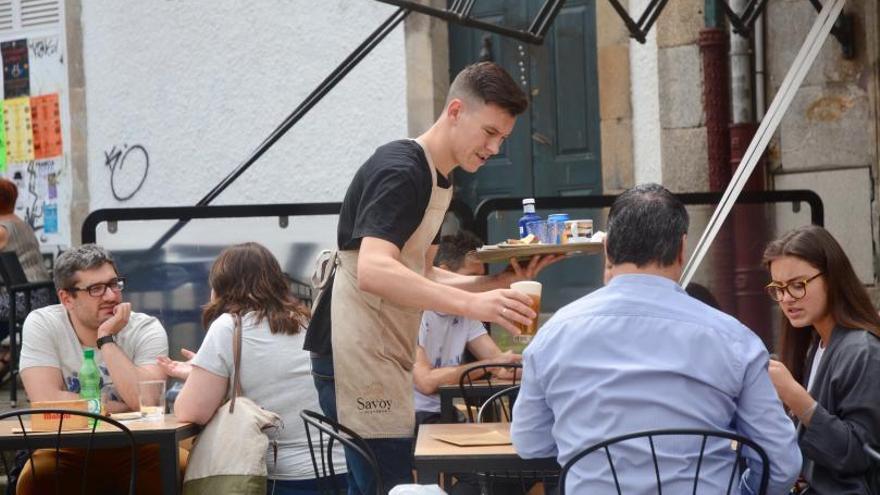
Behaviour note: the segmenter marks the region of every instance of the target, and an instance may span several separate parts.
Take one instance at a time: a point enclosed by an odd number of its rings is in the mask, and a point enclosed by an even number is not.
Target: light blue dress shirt
[[[585,448],[611,437],[645,430],[679,428],[722,430],[738,433],[758,443],[770,457],[770,494],[786,493],[800,470],[802,459],[792,421],[786,416],[767,372],[768,354],[761,340],[737,320],[688,296],[676,282],[660,276],[633,274],[615,276],[608,285],[562,308],[542,327],[523,355],[523,377],[511,428],[513,444],[523,458],[556,456],[561,466]],[[664,493],[691,493],[701,439],[697,437],[658,437],[655,441]],[[655,493],[656,481],[648,440],[632,440],[610,450],[624,493]],[[577,462],[567,481],[567,493],[616,493],[604,450]],[[726,493],[734,455],[728,441],[709,441],[700,471],[699,493],[713,494]],[[742,479],[742,494],[757,491],[760,472],[757,463],[748,458],[751,468]]]

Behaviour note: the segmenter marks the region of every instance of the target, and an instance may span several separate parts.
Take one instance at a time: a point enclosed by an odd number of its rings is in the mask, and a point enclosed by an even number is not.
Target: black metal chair
[[[88,435],[86,441],[84,462],[82,473],[88,472],[89,460],[92,450],[92,441],[98,425],[104,423],[111,425],[120,431],[125,435],[131,454],[131,469],[129,475],[128,495],[134,495],[136,491],[137,469],[137,451],[135,439],[130,430],[123,424],[108,417],[86,411],[62,409],[21,409],[7,412],[0,414],[0,421],[12,418],[17,419],[25,446],[27,457],[26,463],[31,462],[32,475],[35,479],[42,474],[37,472],[33,459],[34,452],[38,449],[33,445],[35,435],[45,438],[48,432],[38,432],[29,431],[22,417],[40,414],[51,414],[58,415],[58,428],[54,433],[55,468],[54,473],[55,494],[70,493],[72,487],[60,485],[59,472],[59,457],[61,448],[67,446],[79,448],[82,444],[82,435]],[[77,416],[89,418],[96,421],[87,430],[79,430],[75,436],[62,430],[65,416]],[[7,485],[14,488],[17,478],[13,476],[14,463],[10,463],[5,455],[0,454],[7,479]],[[83,475],[79,492],[84,495],[90,493],[87,489],[87,476]],[[114,476],[120,473],[109,473]]]
[[[513,408],[519,391],[520,385],[514,385],[497,392],[484,401],[480,407],[476,419],[477,423],[489,422],[493,418],[504,418],[504,421],[510,423],[513,419]]]
[[[459,381],[460,392],[465,405],[468,422],[475,422],[474,411],[479,409],[485,400],[496,393],[502,390],[518,384],[521,372],[522,364],[484,364],[472,366],[464,370],[461,375]],[[492,372],[498,368],[502,368],[510,372],[511,377],[503,379],[496,377]]]
[[[365,440],[352,430],[325,416],[311,410],[301,410],[300,416],[304,422],[305,430],[319,491],[323,494],[336,495],[343,493],[337,485],[335,479],[336,474],[333,465],[333,452],[334,442],[339,442],[348,450],[355,453],[365,459],[372,469],[376,483],[376,495],[386,495],[378,462],[374,454]],[[312,430],[316,430],[318,434],[315,440],[312,435]]]
[[[737,453],[732,466],[726,494],[730,494],[740,469],[743,458],[743,445],[757,453],[761,460],[761,477],[757,495],[766,495],[769,478],[769,461],[765,452],[757,443],[743,436],[723,431],[718,431],[694,429],[660,429],[633,433],[614,437],[593,445],[582,451],[569,460],[563,467],[560,481],[559,494],[564,495],[566,487],[566,479],[572,467],[588,456],[599,451],[604,451],[617,493],[622,494],[620,483],[620,477],[626,473],[617,472],[612,457],[610,447],[635,439],[647,439],[650,447],[658,493],[662,493],[661,476],[655,446],[655,437],[683,436],[688,437],[701,437],[702,441],[694,475],[693,494],[697,493],[700,477],[699,477],[707,443],[710,438],[731,441],[731,448]]]
[[[865,444],[864,446],[863,444],[863,449],[868,456],[876,462],[880,462],[880,453],[869,445]]]
[[[9,299],[8,327],[10,343],[10,354],[9,371],[11,376],[10,401],[12,408],[17,406],[17,380],[19,372],[19,354],[20,338],[23,322],[32,309],[33,294],[39,290],[47,290],[56,303],[57,299],[55,292],[54,283],[50,280],[38,282],[28,282],[27,278],[17,256],[14,252],[0,252],[0,276]],[[18,297],[21,293],[24,297],[23,315],[18,312]]]

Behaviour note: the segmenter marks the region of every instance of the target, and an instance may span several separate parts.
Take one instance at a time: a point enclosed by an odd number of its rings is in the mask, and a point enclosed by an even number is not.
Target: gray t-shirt
[[[241,385],[243,394],[258,405],[281,416],[284,427],[274,438],[278,443],[277,465],[273,459],[271,443],[266,455],[266,461],[269,479],[289,480],[310,479],[315,477],[303,423],[298,413],[304,409],[321,412],[311,373],[310,354],[303,349],[305,329],[294,335],[272,334],[267,319],[257,321],[256,314],[252,312],[242,317]],[[212,323],[192,364],[218,376],[229,378],[233,371],[232,337],[234,330],[234,320],[230,314],[223,314]],[[338,447],[333,456],[334,468],[337,473],[346,473],[344,452]]]
[[[64,308],[60,303],[32,311],[24,321],[20,365],[20,369],[35,367],[53,367],[60,369],[67,391],[79,393],[80,387],[78,375],[83,359],[83,347],[80,343]],[[158,356],[168,356],[168,339],[164,328],[156,318],[142,313],[132,312],[128,324],[115,335],[116,343],[135,366],[141,366],[155,364]],[[120,397],[113,386],[113,381],[106,366],[103,362],[101,351],[95,348],[95,361],[102,377],[102,394],[107,394],[111,400],[122,401]]]
[[[419,332],[419,345],[424,348],[429,362],[433,368],[456,366],[462,364],[463,356],[467,343],[487,333],[486,329],[481,322],[466,318],[461,316],[447,315],[431,311],[424,311]],[[440,412],[439,394],[425,395],[415,389],[414,394],[414,405],[416,411]]]

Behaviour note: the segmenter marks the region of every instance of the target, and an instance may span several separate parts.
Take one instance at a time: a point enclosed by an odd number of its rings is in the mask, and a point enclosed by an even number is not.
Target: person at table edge
[[[496,323],[516,334],[516,323],[528,324],[537,315],[530,309],[528,296],[508,288],[513,281],[531,278],[557,257],[533,258],[526,268],[519,267],[491,276],[462,276],[433,267],[437,236],[452,196],[451,175],[456,167],[473,174],[498,151],[513,129],[517,115],[527,108],[527,98],[513,79],[499,65],[485,61],[465,68],[452,82],[444,110],[430,129],[415,139],[397,140],[382,146],[359,168],[345,195],[338,225],[338,250],[333,258],[336,268],[331,284],[318,299],[304,347],[313,352],[312,368],[323,412],[366,438],[377,457],[387,487],[412,480],[412,440],[414,422],[412,369],[421,313],[425,309]],[[356,456],[349,456],[349,493],[372,491],[372,470]]]
[[[611,207],[607,223],[606,251],[610,280],[606,286],[560,309],[539,331],[524,353],[521,388],[514,408],[511,437],[518,454],[525,458],[554,457],[563,465],[585,448],[611,437],[648,430],[675,428],[722,430],[739,434],[758,443],[769,455],[770,494],[788,493],[802,464],[793,423],[786,415],[768,375],[768,353],[759,337],[737,320],[687,295],[678,282],[683,270],[689,219],[683,204],[663,186],[649,184],[634,187],[620,195]],[[664,493],[691,493],[700,440],[691,436],[692,442],[656,438]],[[626,462],[617,466],[624,493],[641,493],[655,489],[656,481],[647,440],[625,444]],[[700,472],[700,493],[725,493],[733,464],[729,441],[708,444]],[[613,480],[606,464],[592,459],[575,464],[566,487],[572,494],[606,487]],[[742,493],[757,491],[760,469],[749,470],[743,478]],[[745,448],[748,466],[755,468],[758,455]]]
[[[155,317],[131,311],[131,304],[121,300],[125,280],[119,276],[114,260],[106,250],[93,244],[86,244],[64,252],[56,260],[53,277],[60,303],[31,311],[24,323],[20,364],[22,381],[30,401],[54,401],[79,399],[80,386],[78,375],[82,362],[84,348],[95,348],[94,359],[101,375],[102,399],[109,412],[139,410],[138,382],[144,380],[165,380],[166,376],[157,364],[157,358],[168,354],[167,335],[162,325]],[[90,457],[87,487],[97,493],[107,490],[127,489],[129,458],[126,449],[111,449],[92,453]],[[38,476],[34,479],[30,463],[26,464],[18,483],[18,493],[46,493],[54,491],[54,475],[44,473],[54,473],[55,453],[53,448],[34,453]],[[138,493],[161,493],[158,446],[150,445],[139,448]],[[79,486],[83,473],[84,453],[75,449],[61,449],[61,486]],[[186,452],[181,450],[181,461],[185,466]]]

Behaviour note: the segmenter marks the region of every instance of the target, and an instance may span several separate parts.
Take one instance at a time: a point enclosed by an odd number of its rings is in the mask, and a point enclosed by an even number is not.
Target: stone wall
[[[855,57],[849,60],[843,58],[841,47],[836,39],[829,37],[784,118],[769,153],[770,176],[776,189],[810,188],[821,196],[825,207],[825,225],[841,243],[849,256],[859,277],[865,284],[875,284],[877,279],[877,185],[878,139],[877,116],[878,94],[878,1],[847,2],[844,12],[852,16],[854,24]],[[795,0],[770,0],[767,11],[768,102],[775,95],[816,16],[816,12],[809,3]],[[779,231],[796,226],[790,215],[783,213],[777,217]]]

